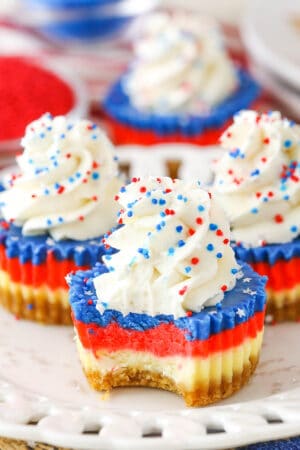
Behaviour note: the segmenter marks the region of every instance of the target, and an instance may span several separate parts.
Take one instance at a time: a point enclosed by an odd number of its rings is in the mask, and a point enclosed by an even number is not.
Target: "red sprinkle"
[[[274,217],[274,221],[277,223],[282,223],[284,220],[283,216],[280,214],[276,214]]]
[[[191,227],[188,231],[188,232],[191,237],[194,233],[195,235],[195,230],[192,228]]]
[[[87,302],[88,305],[93,305],[93,300],[89,299]]]
[[[203,224],[203,219],[201,217],[197,217],[196,219],[196,223],[199,225]]]
[[[178,293],[180,294],[178,295],[182,295],[181,296],[185,294],[187,290],[187,286],[185,286],[181,289],[180,289]]]
[[[147,190],[148,189],[144,186],[142,186],[141,188],[140,186],[140,191],[141,193],[145,193]]]
[[[84,216],[79,216],[78,219],[79,221],[83,221],[84,220]]]
[[[223,233],[221,229],[219,229],[216,231],[216,235],[219,236],[223,236]]]
[[[60,186],[57,190],[58,195],[59,194],[62,194],[64,192],[65,188],[64,186]]]
[[[229,242],[229,239],[227,238],[226,237],[223,241],[223,242],[226,246]]]
[[[199,258],[197,257],[193,257],[191,260],[191,264],[196,265],[199,263]]]
[[[221,289],[224,293],[227,289],[227,285],[222,285],[221,288]]]
[[[265,144],[269,144],[270,142],[270,140],[267,136],[265,139],[264,137],[263,143]]]
[[[119,200],[119,196],[117,195],[115,195],[114,200],[117,201]]]
[[[187,311],[186,314],[187,317],[191,317],[193,314],[193,312],[191,311]]]

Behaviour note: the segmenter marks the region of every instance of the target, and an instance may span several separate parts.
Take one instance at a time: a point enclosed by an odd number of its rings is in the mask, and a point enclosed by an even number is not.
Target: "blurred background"
[[[300,54],[299,50],[300,30],[300,2],[295,0],[181,0],[0,0],[0,115],[0,167],[9,164],[17,152],[24,127],[32,115],[39,116],[43,110],[45,98],[51,97],[52,112],[63,110],[77,116],[89,116],[101,122],[101,102],[109,86],[126,68],[133,55],[133,46],[148,15],[155,10],[166,10],[186,9],[213,16],[219,21],[231,56],[249,69],[258,82],[263,86],[266,107],[278,107],[291,117],[300,118]],[[34,63],[35,67],[20,65],[20,57]],[[53,77],[46,76],[42,71],[43,67],[51,68]],[[7,126],[3,126],[5,116]],[[36,92],[37,84],[40,90]]]

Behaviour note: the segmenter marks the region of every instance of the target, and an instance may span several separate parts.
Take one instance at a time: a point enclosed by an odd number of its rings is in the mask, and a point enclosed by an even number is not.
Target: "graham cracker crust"
[[[275,322],[300,321],[300,285],[298,285],[292,289],[285,290],[278,292],[267,289],[267,303],[266,316],[270,316],[268,322]]]
[[[245,365],[241,373],[233,373],[232,382],[222,379],[220,384],[210,383],[209,388],[199,385],[197,389],[189,392],[169,378],[158,372],[133,368],[120,368],[112,372],[111,371],[103,375],[98,371],[83,369],[91,387],[98,391],[110,391],[113,387],[130,386],[139,386],[157,388],[173,392],[180,395],[184,398],[186,405],[194,407],[205,406],[209,404],[217,402],[230,396],[248,382],[249,378],[254,372],[259,360],[259,355],[250,357],[249,363]]]
[[[273,322],[279,323],[282,322],[296,322],[300,321],[300,299],[293,304],[287,304],[280,308],[276,307],[275,303],[268,303],[266,312],[266,316],[269,316],[269,321],[266,323]]]
[[[72,325],[70,306],[65,306],[68,291],[63,292],[60,290],[50,292],[48,289],[44,288],[35,289],[26,287],[26,292],[23,292],[22,285],[11,282],[9,287],[5,287],[0,284],[0,304],[17,318],[20,318],[30,320],[49,325],[55,324],[62,325]]]

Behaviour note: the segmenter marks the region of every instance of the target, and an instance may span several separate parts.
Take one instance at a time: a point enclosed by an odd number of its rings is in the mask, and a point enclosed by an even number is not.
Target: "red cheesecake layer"
[[[67,274],[75,270],[87,270],[89,266],[77,266],[74,261],[66,259],[60,261],[56,259],[53,251],[48,251],[46,259],[44,262],[38,265],[34,265],[31,261],[25,263],[21,263],[18,257],[9,258],[7,257],[4,245],[0,245],[0,269],[8,273],[13,282],[31,286],[36,288],[46,284],[52,291],[61,288],[68,289],[68,287],[65,278]]]
[[[289,260],[279,260],[275,262],[275,264],[271,265],[267,262],[259,262],[251,263],[251,265],[255,271],[261,275],[264,275],[268,277],[266,288],[277,292],[295,288],[300,282],[300,257],[296,257]]]
[[[200,340],[188,341],[185,336],[187,331],[176,327],[173,323],[165,324],[160,324],[159,326],[142,331],[138,331],[131,329],[127,329],[120,327],[118,323],[111,323],[105,327],[101,327],[95,324],[86,324],[75,319],[73,314],[73,321],[82,345],[86,349],[90,349],[97,358],[97,350],[105,350],[112,352],[123,350],[130,350],[140,352],[150,352],[159,357],[173,356],[176,355],[206,357],[213,353],[227,350],[240,345],[248,338],[255,338],[258,332],[263,331],[264,319],[264,312],[257,312],[247,321],[238,325],[233,329],[223,331],[217,334],[211,336],[205,340]]]

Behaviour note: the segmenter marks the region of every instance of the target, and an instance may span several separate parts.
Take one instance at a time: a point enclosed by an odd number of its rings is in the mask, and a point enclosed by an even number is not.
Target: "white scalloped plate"
[[[207,449],[223,449],[253,442],[286,437],[299,434],[300,424],[300,367],[299,324],[286,324],[267,327],[260,364],[249,384],[237,394],[215,406],[194,409],[185,407],[182,399],[174,394],[154,389],[134,388],[115,389],[109,396],[99,394],[90,389],[81,370],[73,340],[73,331],[71,327],[42,326],[31,322],[17,320],[0,308],[0,435],[8,437],[40,442],[79,449],[166,449],[170,450]],[[161,159],[165,167],[166,158],[185,160],[181,166],[183,175],[188,176],[189,161],[194,161],[191,177],[196,174],[195,167],[199,163],[203,174],[209,178],[208,161],[220,151],[197,149],[191,146],[170,145],[144,151],[136,147],[120,152],[122,163],[131,160],[133,173],[138,168],[137,159],[145,172],[152,169],[151,161]]]

